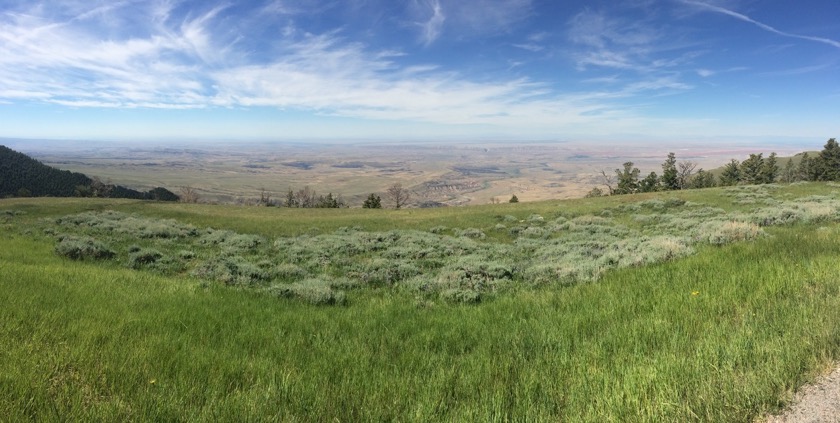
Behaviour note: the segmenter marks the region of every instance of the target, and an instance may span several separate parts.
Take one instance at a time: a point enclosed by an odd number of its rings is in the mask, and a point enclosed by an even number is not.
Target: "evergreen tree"
[[[750,154],[749,158],[743,161],[740,166],[741,175],[740,182],[749,185],[763,183],[762,174],[762,169],[764,161],[761,153],[757,154]]]
[[[372,192],[364,202],[362,207],[370,209],[382,209],[381,201],[381,197],[373,193]]]
[[[777,156],[775,152],[771,152],[771,154],[766,158],[764,160],[762,164],[761,175],[761,179],[760,177],[762,183],[775,183],[779,172],[777,161]]]
[[[724,168],[719,178],[721,186],[730,186],[737,185],[741,179],[740,164],[736,159],[732,159]]]
[[[514,194],[513,194],[509,201],[509,203],[517,203],[519,202],[518,197]]]
[[[670,152],[667,157],[665,162],[662,165],[663,173],[661,179],[661,188],[664,190],[675,190],[679,189],[679,176],[677,168],[677,161],[674,153]]]
[[[812,172],[815,180],[826,181],[836,181],[840,180],[840,145],[836,142],[835,138],[831,138],[827,142],[814,163]]]
[[[781,182],[791,183],[796,181],[796,170],[794,166],[792,158],[786,162],[786,163],[782,171],[780,176]]]
[[[639,169],[634,167],[634,163],[628,161],[623,164],[623,169],[614,169],[617,177],[617,187],[614,194],[629,194],[638,192],[639,188],[639,183],[638,178],[640,173]]]
[[[806,151],[802,156],[801,160],[797,169],[797,179],[799,180],[808,181],[813,180],[812,164],[813,160],[809,156],[809,155]]]
[[[639,182],[639,192],[655,192],[660,190],[660,180],[656,172],[652,172]]]
[[[339,197],[335,197],[330,193],[328,193],[327,196],[319,196],[316,201],[314,205],[315,208],[341,208],[344,204],[343,200]]]
[[[689,183],[689,187],[696,189],[713,187],[716,185],[714,175],[710,172],[708,172],[701,168],[691,179]]]
[[[287,193],[284,206],[291,208],[295,208],[299,207],[299,206],[294,190],[290,188],[288,192]]]

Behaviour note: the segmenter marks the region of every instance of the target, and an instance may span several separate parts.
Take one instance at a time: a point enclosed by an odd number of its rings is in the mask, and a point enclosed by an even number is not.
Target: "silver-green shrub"
[[[228,285],[249,286],[261,284],[269,281],[274,278],[273,269],[267,268],[271,263],[265,262],[261,266],[238,256],[224,256],[214,258],[203,263],[196,268],[192,273],[193,276],[205,279],[209,279],[218,281]]]
[[[707,242],[714,245],[722,245],[739,241],[746,241],[753,240],[765,235],[765,232],[755,223],[731,220],[733,221],[711,221],[704,223],[699,227],[698,234],[698,240],[702,242]]]
[[[290,284],[274,284],[267,290],[274,295],[287,298],[296,298],[314,305],[342,305],[346,303],[346,296],[344,292],[335,290],[331,287],[329,281],[321,279],[307,279],[303,281]]]
[[[148,248],[142,248],[135,251],[129,252],[128,266],[132,268],[137,269],[152,265],[164,257],[162,253],[154,249]]]
[[[88,259],[101,260],[113,258],[116,254],[107,245],[90,237],[61,236],[59,241],[55,248],[56,254],[75,260],[81,260]]]

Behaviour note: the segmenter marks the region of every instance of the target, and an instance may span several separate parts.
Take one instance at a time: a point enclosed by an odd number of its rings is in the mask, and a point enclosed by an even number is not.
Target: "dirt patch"
[[[840,366],[830,374],[820,378],[813,383],[802,387],[795,396],[791,406],[782,414],[775,416],[770,416],[765,422],[770,423],[840,423]]]

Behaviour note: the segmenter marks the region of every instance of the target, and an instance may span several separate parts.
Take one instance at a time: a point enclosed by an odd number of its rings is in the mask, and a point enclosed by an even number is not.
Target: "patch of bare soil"
[[[840,366],[833,371],[833,372],[802,388],[796,395],[790,408],[782,414],[768,417],[767,423],[840,423]]]

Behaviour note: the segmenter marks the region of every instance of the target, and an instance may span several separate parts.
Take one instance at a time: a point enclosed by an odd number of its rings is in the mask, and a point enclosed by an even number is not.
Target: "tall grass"
[[[284,210],[156,204],[107,200],[2,200],[0,206],[4,237],[0,238],[0,400],[0,421],[42,420],[97,421],[622,421],[749,421],[783,405],[795,388],[840,358],[840,262],[840,229],[837,225],[837,194],[823,184],[765,188],[751,199],[748,188],[587,200],[426,211],[341,211],[304,217]],[[56,253],[57,239],[80,240],[115,253],[109,261],[69,260]],[[309,304],[347,304],[317,308]]]
[[[85,262],[67,262],[52,254],[50,245],[17,236],[0,241],[2,269],[0,351],[0,420],[246,420],[325,421],[329,420],[480,421],[747,421],[779,406],[797,385],[836,358],[840,338],[840,283],[837,278],[840,243],[836,226],[815,232],[809,227],[774,229],[772,238],[720,248],[706,247],[697,255],[675,262],[608,273],[598,284],[514,292],[474,308],[440,303],[420,309],[398,291],[352,291],[356,307],[320,308],[245,291],[227,289]]]

